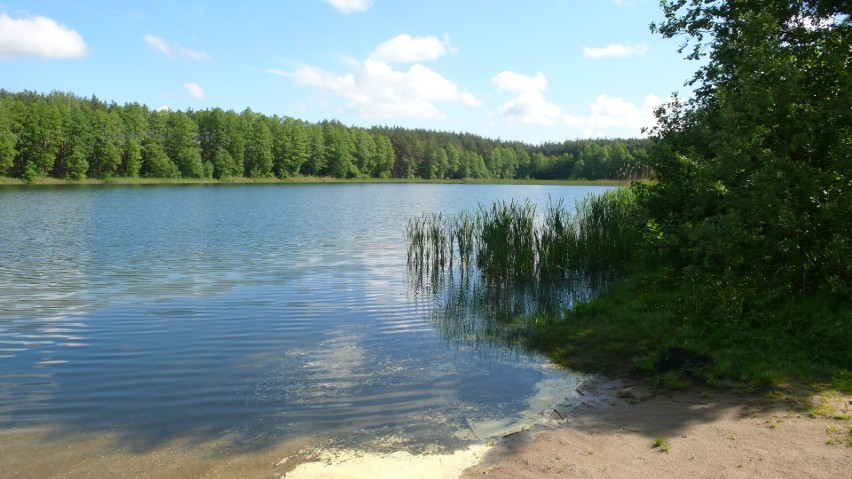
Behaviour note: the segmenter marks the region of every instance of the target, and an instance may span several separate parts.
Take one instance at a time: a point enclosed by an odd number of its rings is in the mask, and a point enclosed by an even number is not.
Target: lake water
[[[477,433],[477,424],[510,423],[527,412],[530,399],[546,385],[571,389],[579,377],[550,367],[537,355],[491,345],[486,350],[460,338],[449,337],[433,301],[412,286],[406,272],[405,226],[408,219],[426,212],[453,214],[498,200],[527,200],[543,205],[563,198],[567,204],[606,187],[490,185],[337,184],[329,185],[240,185],[29,187],[0,188],[0,427],[4,432],[37,430],[57,441],[89,435],[109,435],[111,447],[153,452],[175,441],[202,443],[229,436],[231,445],[216,450],[223,454],[235,454],[297,439],[314,438],[338,445],[354,445],[391,437],[404,449],[461,447],[473,438],[458,431]]]

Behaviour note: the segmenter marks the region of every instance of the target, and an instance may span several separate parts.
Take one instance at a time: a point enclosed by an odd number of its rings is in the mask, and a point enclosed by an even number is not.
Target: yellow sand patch
[[[355,450],[330,450],[321,453],[318,461],[301,464],[284,476],[288,479],[438,479],[457,478],[464,469],[479,462],[489,447],[482,445],[474,445],[465,449],[456,451],[450,454],[438,454],[416,455],[402,451],[384,454],[380,453],[367,453]]]

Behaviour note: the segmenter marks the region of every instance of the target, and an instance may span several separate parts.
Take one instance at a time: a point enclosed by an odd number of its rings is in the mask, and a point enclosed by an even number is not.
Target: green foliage
[[[323,128],[318,125],[313,125],[308,130],[309,153],[307,162],[303,166],[303,172],[309,175],[321,176],[326,173],[327,163],[325,139]]]
[[[18,140],[12,120],[12,114],[6,102],[0,99],[0,175],[8,175],[11,171],[14,165],[15,151],[15,146]]]
[[[116,109],[123,123],[123,138],[121,166],[119,169],[119,175],[129,177],[137,177],[140,172],[142,164],[142,144],[146,136],[148,125],[148,117],[149,113],[147,108],[137,103],[132,103]]]
[[[281,133],[275,136],[275,158],[274,171],[279,178],[295,176],[299,174],[303,165],[310,159],[310,147],[307,126],[301,121],[288,117],[283,120]]]
[[[654,28],[667,37],[685,34],[695,41],[689,57],[709,59],[692,80],[698,86],[694,100],[672,102],[659,112],[660,125],[653,133],[659,139],[651,162],[659,182],[647,189],[644,198],[658,237],[659,255],[668,258],[683,278],[696,283],[698,289],[726,298],[728,320],[762,320],[761,310],[792,295],[806,296],[822,291],[850,298],[852,227],[847,219],[852,206],[848,191],[852,183],[852,132],[849,120],[852,98],[850,71],[850,23],[844,2],[710,2],[683,0],[663,3],[666,22]]]
[[[121,144],[122,131],[123,125],[116,111],[108,112],[97,109],[92,118],[93,141],[92,150],[90,155],[89,168],[93,177],[108,177],[116,173],[121,163],[121,155],[122,151]]]
[[[240,113],[219,108],[199,111],[153,111],[137,103],[119,105],[59,92],[42,95],[33,92],[11,93],[0,89],[0,174],[16,177],[96,178],[150,176],[154,170],[172,175],[171,168],[163,161],[152,162],[150,141],[158,142],[183,178],[206,178],[210,173],[205,164],[213,165],[212,178],[321,176],[339,178],[514,179],[621,179],[647,176],[648,170],[640,166],[638,160],[647,156],[648,140],[589,140],[533,145],[489,139],[467,134],[380,127],[366,129],[346,126],[335,120],[312,124],[288,117],[268,116],[247,109]],[[606,157],[606,164],[595,163]],[[581,167],[572,169],[576,160]]]
[[[355,145],[353,142],[348,129],[339,122],[323,122],[322,127],[324,133],[325,155],[327,162],[327,173],[334,177],[341,178],[351,178],[359,176],[359,172],[353,155],[355,151]]]
[[[198,133],[198,128],[193,119],[183,112],[175,112],[168,115],[166,122],[165,136],[163,140],[163,146],[166,154],[177,168],[181,176],[189,178],[199,178],[203,176],[203,168],[199,145],[197,141]]]
[[[272,133],[267,123],[265,118],[252,112],[250,109],[246,109],[241,115],[243,117],[245,132],[245,175],[252,178],[259,177],[271,176],[274,162]]]
[[[133,177],[138,177],[142,164],[142,151],[140,142],[136,139],[127,139],[122,153],[122,165],[121,170],[122,176]]]
[[[141,171],[144,176],[160,178],[176,178],[180,177],[180,172],[175,164],[169,157],[160,143],[153,139],[147,139],[143,146],[142,155],[142,166]]]
[[[220,146],[216,148],[215,154],[211,162],[213,169],[213,176],[218,178],[227,177],[241,176],[243,170],[242,166],[238,163],[224,147]]]

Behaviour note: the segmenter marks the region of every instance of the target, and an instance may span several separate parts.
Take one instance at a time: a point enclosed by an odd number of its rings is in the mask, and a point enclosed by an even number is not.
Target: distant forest
[[[320,176],[342,178],[412,178],[435,179],[491,178],[510,179],[634,179],[648,176],[647,161],[650,139],[589,139],[537,145],[490,139],[471,134],[388,127],[359,128],[346,126],[336,120],[311,123],[288,117],[268,116],[246,109],[239,113],[218,108],[196,111],[153,110],[137,103],[120,104],[55,91],[48,94],[27,91],[16,93],[0,89],[0,176],[32,179],[48,176],[64,179],[123,177],[190,178]]]

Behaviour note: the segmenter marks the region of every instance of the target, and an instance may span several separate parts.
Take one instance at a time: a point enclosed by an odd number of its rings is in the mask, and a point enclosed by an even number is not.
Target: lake
[[[395,184],[219,185],[0,187],[0,429],[16,446],[0,446],[4,466],[44,476],[68,471],[82,475],[105,454],[145,471],[153,453],[170,451],[174,464],[191,463],[183,454],[209,458],[283,452],[281,447],[382,447],[412,451],[455,450],[530,416],[531,401],[543,395],[569,395],[584,378],[549,366],[543,358],[524,351],[450,336],[434,300],[413,285],[406,268],[405,224],[426,211],[453,214],[498,200],[527,200],[540,205],[563,199],[567,204],[608,187],[572,186]],[[194,475],[193,470],[164,469],[166,475]],[[38,457],[67,451],[51,460]]]

